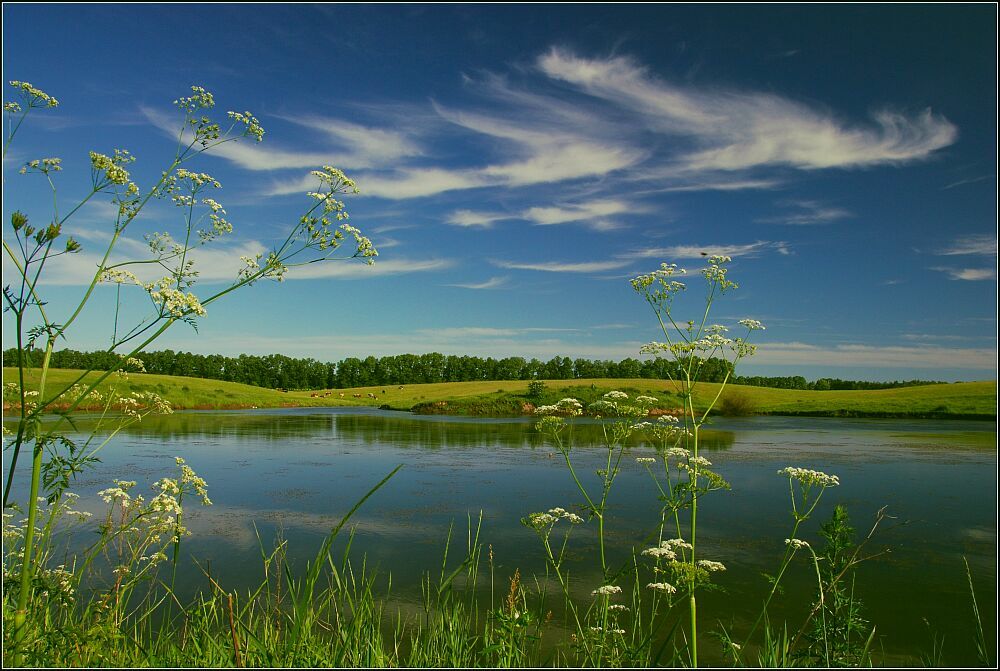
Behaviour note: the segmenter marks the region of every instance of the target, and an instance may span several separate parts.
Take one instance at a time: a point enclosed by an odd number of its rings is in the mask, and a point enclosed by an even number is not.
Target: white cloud
[[[466,283],[450,284],[449,286],[477,290],[482,290],[498,288],[507,284],[508,278],[497,276],[480,283]]]
[[[445,219],[445,223],[452,225],[463,227],[472,227],[491,228],[495,222],[514,218],[510,215],[505,213],[489,212],[480,212],[464,209],[455,211]]]
[[[995,268],[958,268],[934,267],[930,269],[932,270],[945,273],[949,275],[950,279],[959,280],[975,281],[996,279],[997,273]]]
[[[303,280],[337,278],[342,279],[364,279],[374,277],[444,270],[454,266],[454,261],[447,259],[416,259],[395,258],[383,261],[376,260],[375,264],[370,266],[356,259],[344,259],[337,261],[329,261],[291,269],[285,280]]]
[[[560,262],[528,263],[521,263],[499,260],[490,260],[495,265],[502,268],[510,269],[565,273],[576,273],[599,272],[621,268],[629,264],[629,261],[610,261],[567,263]]]
[[[568,83],[591,95],[615,103],[640,115],[650,129],[675,138],[686,139],[694,148],[675,157],[673,162],[679,173],[712,170],[738,170],[761,166],[785,165],[805,169],[857,167],[922,159],[957,140],[957,127],[929,110],[910,116],[887,110],[877,111],[867,126],[849,126],[829,113],[770,93],[701,89],[673,84],[658,78],[628,57],[586,59],[555,47],[537,60],[538,68],[550,78]]]
[[[523,213],[523,217],[540,225],[550,225],[574,222],[592,222],[598,225],[607,217],[634,212],[640,212],[644,210],[624,201],[610,199],[608,200],[597,200],[575,204],[571,204],[559,206],[537,207],[530,208]]]
[[[613,217],[617,215],[647,212],[646,208],[618,199],[599,199],[559,205],[531,207],[517,214],[483,211],[457,210],[446,219],[446,223],[459,226],[488,228],[498,221],[514,219],[523,219],[538,225],[555,225],[569,223],[582,223],[594,230],[605,231],[621,228],[622,224]]]
[[[667,247],[642,249],[633,252],[628,256],[636,258],[659,258],[675,260],[690,259],[699,259],[706,256],[721,255],[733,257],[755,257],[767,252],[775,252],[785,255],[791,253],[786,243],[778,241],[756,241],[758,242],[741,245],[709,245],[705,246],[693,245],[679,245]]]
[[[949,247],[948,247],[936,253],[940,255],[966,255],[970,254],[979,255],[997,255],[997,236],[990,234],[975,234],[960,237]]]
[[[851,212],[845,209],[831,206],[816,201],[806,200],[788,201],[783,203],[790,211],[784,214],[757,219],[758,222],[791,225],[816,225],[827,224],[853,216]]]

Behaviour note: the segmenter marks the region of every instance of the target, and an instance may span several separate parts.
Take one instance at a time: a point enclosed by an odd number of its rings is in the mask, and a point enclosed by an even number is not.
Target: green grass
[[[247,385],[206,379],[132,373],[128,380],[119,382],[119,394],[134,391],[153,391],[164,397],[177,409],[212,409],[308,406],[386,406],[406,411],[421,404],[431,413],[493,416],[522,414],[533,400],[527,397],[528,381],[492,381],[376,386],[331,391],[325,398],[322,392],[296,391],[284,392]],[[997,407],[997,382],[980,381],[880,390],[848,391],[804,391],[728,385],[720,401],[728,395],[738,396],[757,414],[861,417],[922,417],[995,419]],[[604,392],[616,389],[655,396],[661,400],[660,408],[680,407],[674,384],[668,381],[644,379],[583,379],[546,381],[546,391],[536,404],[551,403],[566,396],[574,396],[585,402],[595,400]],[[48,389],[57,392],[76,380],[82,371],[54,369],[49,372]],[[706,407],[718,392],[719,384],[703,383],[696,388],[696,407]],[[26,379],[29,390],[37,387],[38,371],[32,370]],[[4,383],[17,380],[15,368],[4,368]]]

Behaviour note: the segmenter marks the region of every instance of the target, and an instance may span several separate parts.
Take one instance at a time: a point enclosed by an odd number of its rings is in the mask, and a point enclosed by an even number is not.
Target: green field
[[[228,409],[258,407],[385,405],[393,409],[408,410],[421,404],[427,412],[447,414],[509,415],[523,414],[528,381],[493,381],[380,386],[322,392],[294,391],[286,392],[215,380],[132,373],[127,381],[112,377],[101,386],[104,391],[111,380],[118,384],[118,394],[126,394],[132,391],[153,391],[165,398],[177,409]],[[997,411],[997,383],[993,380],[866,391],[803,391],[729,385],[721,397],[741,397],[749,414],[891,417],[942,417],[994,419]],[[582,379],[545,381],[547,391],[537,403],[551,403],[565,396],[573,396],[588,402],[613,389],[649,394],[661,399],[660,408],[680,407],[672,382],[646,379]],[[54,369],[49,372],[47,391],[57,392],[77,380],[83,371]],[[696,389],[696,406],[705,407],[718,391],[718,384],[702,383]],[[3,382],[17,381],[16,369],[4,367]],[[26,381],[29,389],[37,389],[38,371],[31,371]]]

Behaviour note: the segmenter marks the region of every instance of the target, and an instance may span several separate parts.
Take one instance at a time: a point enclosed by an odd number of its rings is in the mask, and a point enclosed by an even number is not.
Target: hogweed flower
[[[640,553],[644,556],[649,556],[658,559],[665,559],[669,561],[672,561],[676,559],[676,554],[673,549],[668,546],[662,545],[657,547],[647,548]]]
[[[592,591],[592,596],[610,596],[616,594],[622,593],[622,587],[615,585],[604,585]]]
[[[672,594],[676,593],[677,589],[672,585],[668,583],[662,582],[655,583],[648,583],[647,588],[657,591],[663,592],[667,594]]]
[[[793,467],[787,467],[776,472],[780,475],[783,475],[791,479],[797,480],[803,485],[807,486],[814,485],[818,485],[825,488],[839,485],[839,478],[835,475],[829,475],[823,472],[803,468]]]
[[[785,544],[791,547],[792,551],[797,551],[802,549],[806,549],[811,547],[807,541],[799,539],[795,539],[785,538]]]
[[[27,82],[13,80],[8,83],[16,89],[19,89],[19,93],[24,101],[26,100],[29,108],[39,108],[46,107],[53,108],[59,106],[59,101],[55,98],[49,95]],[[8,105],[16,106],[19,112],[21,107],[15,103],[5,103],[5,110],[9,112],[13,110]]]
[[[227,115],[237,123],[245,124],[244,136],[253,137],[257,142],[261,142],[265,132],[259,122],[249,111],[241,112],[228,111]]]
[[[709,572],[716,572],[725,571],[726,569],[725,565],[720,562],[709,560],[698,560],[697,566]]]

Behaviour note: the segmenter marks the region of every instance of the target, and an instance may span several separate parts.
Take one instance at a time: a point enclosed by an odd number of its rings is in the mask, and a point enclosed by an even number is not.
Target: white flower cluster
[[[682,290],[684,285],[678,282],[672,282],[668,279],[675,275],[681,275],[686,274],[687,270],[678,268],[676,264],[661,263],[660,268],[649,273],[637,276],[631,280],[631,284],[638,290],[647,288],[657,281],[662,284],[669,283],[677,284]]]
[[[760,321],[752,319],[742,319],[738,323],[746,327],[749,331],[758,330],[765,330],[765,328]]]
[[[347,192],[348,190],[354,193],[361,193],[353,180],[349,178],[340,170],[331,166],[323,166],[322,170],[314,170],[309,173],[319,179],[321,183],[328,185],[332,191],[341,192]]]
[[[144,286],[155,303],[160,304],[165,312],[175,317],[181,317],[193,313],[199,316],[204,316],[207,312],[198,299],[193,293],[180,291],[172,287],[175,278],[165,277],[158,281]]]
[[[787,467],[776,472],[780,475],[783,475],[791,479],[797,480],[802,484],[807,486],[814,485],[818,485],[825,488],[826,487],[838,486],[840,484],[838,476],[834,475],[829,475],[823,472],[803,468],[793,467]]]
[[[610,596],[616,594],[622,593],[622,587],[615,585],[604,585],[592,591],[592,596]]]
[[[554,405],[543,405],[536,408],[533,414],[540,415],[554,415],[559,414],[563,415],[576,416],[581,415],[583,406],[577,399],[571,398],[563,398]]]
[[[624,392],[616,390],[606,392],[603,396],[605,400],[614,402],[615,401],[628,400],[629,398],[628,394]]]
[[[42,159],[35,159],[27,162],[20,170],[20,174],[24,174],[35,171],[45,174],[52,172],[57,172],[62,170],[61,163],[61,158],[44,158]]]
[[[542,529],[550,527],[563,518],[574,525],[584,523],[583,518],[560,507],[555,507],[544,513],[539,512],[529,514],[527,520],[527,524],[537,529]]]
[[[668,583],[662,582],[655,583],[648,583],[647,588],[657,591],[663,592],[667,594],[673,594],[677,592],[676,587]]]
[[[635,459],[637,463],[642,464],[656,463],[657,459],[652,457],[638,457]]]
[[[697,566],[709,572],[716,572],[725,571],[726,569],[725,565],[720,562],[709,560],[698,560]]]
[[[257,142],[261,142],[265,132],[259,122],[249,111],[241,112],[228,111],[228,116],[236,122],[246,125],[244,136],[253,137]]]
[[[810,545],[807,541],[799,539],[793,539],[785,538],[785,544],[791,547],[793,551],[797,551],[802,549],[806,549],[810,547]]]
[[[103,282],[121,284],[134,284],[138,286],[144,286],[143,284],[135,274],[127,270],[122,270],[115,268],[108,268],[101,272],[98,282]]]
[[[197,173],[181,168],[176,171],[175,175],[177,180],[187,181],[192,192],[196,192],[207,186],[218,189],[222,186],[218,180],[206,173]]]
[[[127,150],[115,149],[113,157],[90,150],[89,155],[92,166],[93,178],[95,188],[104,188],[110,184],[123,185],[127,184],[132,187],[129,181],[130,176],[128,171],[123,166],[136,160]]]
[[[731,257],[722,255],[713,255],[708,260],[709,265],[701,271],[703,276],[711,283],[717,283],[721,291],[724,292],[729,289],[739,288],[737,284],[726,279],[728,269],[723,266],[731,261]]]
[[[191,86],[192,95],[188,97],[182,97],[174,101],[174,105],[188,113],[192,113],[197,109],[206,109],[214,107],[214,96],[202,87],[198,86]]]
[[[355,255],[366,259],[369,265],[374,264],[374,257],[378,257],[378,252],[373,245],[370,239],[361,234],[360,230],[350,224],[344,223],[339,228],[352,235],[355,239],[357,250]]]
[[[19,89],[19,93],[23,99],[27,101],[29,107],[56,107],[60,104],[57,99],[49,95],[27,82],[17,81],[9,81],[9,84],[16,89]],[[20,111],[20,106],[15,103],[5,103],[5,111],[12,112],[13,110],[7,106],[12,105],[17,106],[17,111]]]

